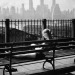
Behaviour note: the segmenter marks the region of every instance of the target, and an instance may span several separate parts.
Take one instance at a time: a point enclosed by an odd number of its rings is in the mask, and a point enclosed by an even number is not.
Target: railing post
[[[75,19],[72,19],[72,37],[75,37]]]
[[[9,27],[10,29],[9,24],[9,19],[6,19],[5,22],[5,43],[10,42],[10,32],[9,29],[10,31]]]
[[[46,19],[44,19],[42,20],[43,28],[44,29],[46,29]]]

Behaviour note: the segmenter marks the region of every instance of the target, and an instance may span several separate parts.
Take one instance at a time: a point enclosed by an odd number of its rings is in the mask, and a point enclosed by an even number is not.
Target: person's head
[[[47,40],[52,39],[51,32],[51,30],[49,29],[44,29],[42,32],[43,37]]]

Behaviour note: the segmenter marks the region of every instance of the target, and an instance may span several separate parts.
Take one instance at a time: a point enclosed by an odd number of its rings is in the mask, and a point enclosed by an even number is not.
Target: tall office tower
[[[20,12],[23,16],[25,14],[25,10],[24,5],[25,4],[22,4]]]
[[[39,19],[46,19],[50,18],[50,11],[48,7],[49,6],[45,4],[44,1],[45,0],[40,0],[40,5],[37,6],[36,11],[36,17]]]
[[[33,5],[33,0],[29,0],[29,9],[27,13],[29,19],[34,19],[35,15],[35,11]]]
[[[24,3],[22,3],[21,6],[20,11],[20,15],[21,19],[25,19],[26,17],[26,12]]]
[[[56,4],[56,0],[52,0],[52,4],[55,5]]]
[[[52,0],[51,12],[52,13],[54,9],[56,4],[56,0]]]
[[[10,14],[14,16],[16,12],[15,7],[13,5],[10,10]]]
[[[41,6],[44,5],[44,0],[40,0],[40,4]]]
[[[29,0],[29,10],[33,10],[34,9],[33,6],[33,0]]]
[[[2,13],[1,10],[1,6],[0,9],[0,15]]]

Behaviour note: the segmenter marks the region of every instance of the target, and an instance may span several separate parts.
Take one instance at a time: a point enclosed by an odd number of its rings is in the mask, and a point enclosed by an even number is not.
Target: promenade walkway
[[[43,70],[43,68],[42,68],[44,60],[40,60],[38,61],[34,61],[25,63],[17,64],[13,65],[15,69],[16,67],[18,71],[17,72],[13,72],[13,75],[28,75],[38,72],[42,72]],[[71,65],[73,64],[74,66],[74,60],[75,56],[70,56],[68,57],[64,57],[64,59],[62,58],[63,59],[59,58],[56,58],[55,62],[57,62],[55,64],[56,68],[59,68]],[[46,63],[45,68],[46,66],[46,70],[45,71],[49,69],[52,69],[51,65],[48,63]],[[0,67],[0,75],[2,75],[2,67]],[[69,75],[75,75],[75,72],[71,72],[71,74],[66,74]],[[7,72],[6,75],[9,75]],[[65,75],[64,73],[63,75]],[[62,75],[62,74],[61,73],[61,75]]]

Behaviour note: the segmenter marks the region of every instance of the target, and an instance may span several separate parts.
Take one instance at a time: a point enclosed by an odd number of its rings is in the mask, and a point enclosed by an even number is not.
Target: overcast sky
[[[8,5],[8,7],[12,6],[12,5],[17,7],[21,7],[21,3],[24,3],[25,4],[25,8],[28,9],[29,4],[28,6],[29,0],[0,0],[0,6],[3,7],[7,7]],[[75,8],[75,0],[56,0],[56,3],[59,4],[61,10],[64,10],[71,9]],[[36,6],[40,4],[40,0],[33,0],[34,8],[38,7]],[[52,4],[52,0],[45,0],[45,4],[48,4],[49,8],[50,8]]]

